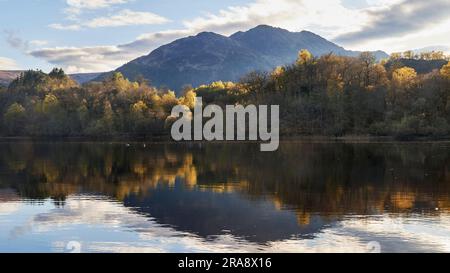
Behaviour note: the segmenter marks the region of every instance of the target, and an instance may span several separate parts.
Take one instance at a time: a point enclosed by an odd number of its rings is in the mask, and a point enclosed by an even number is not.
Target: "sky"
[[[138,57],[148,54],[157,47],[183,37],[193,35],[203,31],[211,31],[225,35],[247,30],[261,24],[284,28],[293,31],[309,30],[348,49],[359,50],[383,50],[389,53],[437,45],[450,46],[450,0],[244,0],[47,0],[0,0],[0,70],[31,69],[40,69],[47,71],[54,67],[61,67],[69,73],[98,72],[110,71]]]

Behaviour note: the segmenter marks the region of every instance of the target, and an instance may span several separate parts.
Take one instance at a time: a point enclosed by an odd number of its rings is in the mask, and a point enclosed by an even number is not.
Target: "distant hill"
[[[156,87],[165,86],[175,90],[180,90],[183,85],[189,84],[197,86],[219,80],[226,81],[237,81],[246,73],[256,70],[264,71],[273,69],[277,66],[293,63],[297,57],[299,50],[306,49],[316,56],[332,53],[339,55],[356,56],[361,52],[347,50],[313,33],[307,31],[297,32],[291,32],[286,30],[265,25],[261,25],[245,32],[238,32],[228,37],[210,32],[204,32],[197,35],[180,39],[156,49],[148,55],[134,60],[115,70],[121,72],[126,77],[133,80],[142,75]],[[374,53],[379,60],[389,57],[385,52],[378,51]],[[100,80],[108,76],[111,72],[102,75],[95,80]]]
[[[20,74],[25,71],[18,70],[14,70],[8,71],[5,70],[1,71],[0,69],[0,86],[7,86],[20,75]],[[74,74],[68,75],[79,84],[83,84],[90,81],[94,79],[104,73],[77,73],[79,74]]]
[[[81,84],[83,84],[87,82],[91,81],[99,76],[104,73],[80,73],[76,74],[70,74],[69,76],[78,83]]]
[[[396,67],[398,68],[407,66],[415,69],[417,73],[422,74],[424,74],[432,72],[433,70],[440,69],[446,64],[449,62],[446,60],[431,60],[409,59],[399,59],[397,60],[392,60],[387,62],[385,66],[388,70],[395,66]]]
[[[430,46],[418,49],[412,50],[415,54],[420,54],[420,53],[436,51],[441,51],[447,54],[450,54],[450,47],[448,46],[439,45],[437,46]]]
[[[0,86],[8,86],[10,82],[17,78],[23,71],[13,70],[5,71],[1,71],[0,69]]]

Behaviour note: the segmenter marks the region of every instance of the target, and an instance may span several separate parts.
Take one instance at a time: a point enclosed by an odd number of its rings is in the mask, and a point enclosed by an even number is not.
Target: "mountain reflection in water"
[[[83,252],[200,252],[257,251],[296,252],[366,252],[368,242],[378,241],[385,252],[420,252],[435,251],[450,252],[450,143],[384,143],[284,142],[276,153],[260,153],[258,144],[152,144],[134,143],[128,147],[124,143],[4,142],[0,144],[0,252],[64,252],[68,241],[80,241]]]

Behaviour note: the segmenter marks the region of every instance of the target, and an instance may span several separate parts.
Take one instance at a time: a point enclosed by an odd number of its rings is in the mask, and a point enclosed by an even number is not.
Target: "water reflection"
[[[92,252],[136,251],[160,252],[235,251],[320,252],[337,251],[365,252],[368,241],[379,241],[383,251],[450,251],[450,143],[311,143],[295,142],[283,143],[277,153],[259,153],[259,145],[239,144],[150,144],[135,143],[128,147],[122,143],[48,143],[15,142],[0,144],[0,251],[64,251],[68,241],[82,241],[83,251]]]

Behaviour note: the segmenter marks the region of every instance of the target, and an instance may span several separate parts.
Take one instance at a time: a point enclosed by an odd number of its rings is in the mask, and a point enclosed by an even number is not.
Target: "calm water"
[[[283,143],[277,153],[259,153],[259,145],[247,144],[154,144],[132,143],[129,147],[122,143],[82,143],[4,142],[0,145],[0,252],[68,252],[72,250],[86,252],[350,252],[450,252],[450,143],[313,143],[295,142]]]

